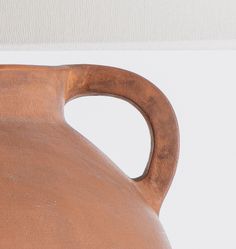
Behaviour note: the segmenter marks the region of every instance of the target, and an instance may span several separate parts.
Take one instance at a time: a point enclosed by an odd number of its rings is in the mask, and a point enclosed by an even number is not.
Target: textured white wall
[[[0,48],[55,48],[55,49],[62,48],[66,49],[75,48],[128,48],[132,49],[139,48],[226,48],[235,48],[236,30],[236,4],[235,0],[34,0],[0,0]]]

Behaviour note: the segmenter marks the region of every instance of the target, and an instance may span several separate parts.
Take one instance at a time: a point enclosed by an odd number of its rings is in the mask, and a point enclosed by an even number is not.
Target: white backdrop
[[[236,48],[236,14],[236,5],[235,0],[170,0],[166,1],[160,0],[70,0],[63,1],[53,0],[42,0],[38,1],[26,0],[0,0],[0,28],[1,32],[0,41],[0,48],[49,48],[53,49],[66,48],[127,48],[131,49],[135,48],[145,48],[150,49],[150,47],[158,49],[165,48],[206,48],[210,49],[215,48]]]
[[[102,64],[124,68],[140,74],[153,82],[167,95],[175,110],[179,123],[181,135],[181,148],[178,169],[173,183],[161,211],[160,218],[171,243],[175,249],[190,249],[208,248],[220,249],[224,248],[231,249],[236,249],[235,233],[236,215],[236,190],[236,148],[235,144],[236,138],[236,108],[236,51],[158,51],[95,51],[35,52],[0,52],[0,64],[7,64],[16,63],[57,65],[64,64],[83,63]],[[146,124],[139,113],[130,105],[122,101],[91,97],[75,100],[66,106],[65,112],[68,122],[96,144],[130,176],[136,176],[142,172],[148,157],[150,140]]]

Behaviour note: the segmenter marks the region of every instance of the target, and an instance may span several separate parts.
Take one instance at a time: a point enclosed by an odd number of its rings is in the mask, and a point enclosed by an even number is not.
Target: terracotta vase
[[[0,248],[9,249],[168,249],[170,246],[158,219],[158,214],[162,203],[174,175],[178,153],[178,129],[175,115],[168,101],[161,91],[147,80],[136,74],[116,68],[92,65],[71,65],[55,67],[45,66],[1,65],[0,70],[0,221]],[[84,95],[98,95],[112,95],[125,99],[135,105],[143,114],[149,124],[152,137],[152,150],[148,166],[143,176],[136,179],[130,179],[109,159],[85,138],[66,123],[63,114],[63,107],[66,102],[74,98]]]

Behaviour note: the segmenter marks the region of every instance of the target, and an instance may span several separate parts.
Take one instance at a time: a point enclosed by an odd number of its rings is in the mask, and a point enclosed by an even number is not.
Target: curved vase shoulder
[[[170,249],[169,245],[158,218],[159,210],[170,185],[175,172],[178,155],[178,128],[174,112],[168,100],[160,90],[146,79],[132,72],[112,67],[92,65],[40,66],[12,65],[0,65],[0,206],[1,210],[0,215],[0,248],[9,249],[79,249]],[[83,136],[68,125],[64,120],[63,111],[64,104],[74,98],[86,95],[110,95],[122,98],[128,101],[139,109],[147,121],[152,135],[152,149],[148,165],[143,175],[136,179],[130,179],[108,158]]]

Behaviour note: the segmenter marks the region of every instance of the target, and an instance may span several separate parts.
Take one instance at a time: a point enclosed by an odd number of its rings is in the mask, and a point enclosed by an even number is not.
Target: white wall
[[[0,48],[49,48],[53,49],[62,48],[126,48],[133,49],[134,47],[141,48],[187,48],[208,48],[221,47],[236,48],[236,28],[236,5],[235,0],[170,0],[166,1],[160,0],[71,0],[64,1],[52,0],[42,0],[38,1],[26,0],[0,0],[0,28],[1,32],[0,41]]]
[[[140,74],[155,83],[168,97],[176,112],[180,127],[181,137],[181,150],[177,173],[161,212],[160,218],[174,249],[224,248],[231,249],[236,249],[235,235],[236,211],[236,168],[236,134],[235,130],[236,124],[236,51],[204,51],[168,51],[162,52],[148,51],[105,51],[75,52],[0,52],[0,64],[17,63],[58,65],[62,64],[83,63],[102,64],[124,68]],[[115,161],[129,175],[140,174],[147,158],[149,151],[149,137],[146,125],[139,114],[130,106],[118,100],[110,104],[105,100],[89,98],[81,99],[75,103],[71,102],[66,108],[66,117],[70,123],[93,141]],[[122,131],[125,135],[121,137]]]

